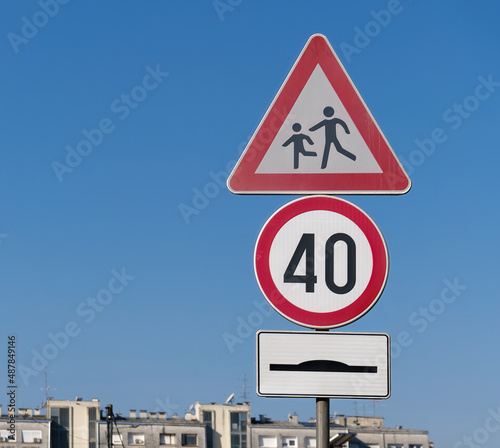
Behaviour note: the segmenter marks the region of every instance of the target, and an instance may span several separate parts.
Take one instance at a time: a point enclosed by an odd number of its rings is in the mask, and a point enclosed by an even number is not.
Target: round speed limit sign
[[[265,297],[276,311],[294,323],[311,328],[323,329],[339,327],[350,323],[361,317],[373,307],[384,289],[388,273],[388,251],[381,232],[369,216],[358,207],[347,201],[328,196],[311,196],[293,201],[282,207],[270,217],[261,231],[256,244],[254,263],[257,280]]]

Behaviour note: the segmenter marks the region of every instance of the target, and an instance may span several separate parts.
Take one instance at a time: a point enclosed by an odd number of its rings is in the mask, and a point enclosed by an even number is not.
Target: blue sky
[[[374,309],[342,331],[388,332],[393,339],[392,397],[376,404],[376,413],[385,417],[386,425],[429,430],[431,440],[442,446],[459,446],[468,436],[480,446],[497,446],[500,432],[491,428],[500,406],[496,349],[500,336],[498,321],[498,194],[500,82],[498,4],[483,2],[405,0],[341,2],[255,1],[65,1],[3,1],[0,7],[1,51],[2,145],[0,169],[0,259],[4,349],[0,357],[6,363],[7,335],[17,336],[17,366],[25,368],[17,396],[19,407],[36,407],[44,400],[42,369],[47,365],[52,396],[63,399],[98,397],[125,414],[131,408],[183,413],[194,402],[223,402],[233,391],[241,402],[244,374],[253,415],[264,413],[279,420],[296,411],[304,421],[315,414],[314,399],[259,399],[255,393],[255,330],[303,330],[267,308],[253,273],[253,247],[262,226],[274,211],[297,196],[235,196],[224,185],[229,168],[238,158],[308,38],[318,32],[327,37],[413,181],[411,192],[402,196],[345,196],[367,212],[382,230],[390,253],[388,285]],[[373,413],[372,401],[331,400],[332,413]],[[455,301],[444,302],[440,295],[451,283],[456,293]],[[242,342],[229,347],[223,337],[237,335]],[[85,156],[69,156],[78,147]]]

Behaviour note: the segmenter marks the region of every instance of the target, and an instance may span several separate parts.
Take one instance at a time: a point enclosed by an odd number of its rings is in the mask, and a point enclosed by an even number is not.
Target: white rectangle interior
[[[390,381],[389,334],[378,333],[296,332],[268,332],[262,331],[257,334],[258,379],[257,394],[264,396],[303,396],[318,397],[322,396],[364,398],[387,398],[390,394]],[[326,361],[326,365],[334,371],[316,371],[317,361]]]

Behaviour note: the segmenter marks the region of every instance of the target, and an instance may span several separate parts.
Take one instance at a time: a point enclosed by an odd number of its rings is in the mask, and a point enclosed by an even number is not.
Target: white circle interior
[[[315,210],[300,214],[289,221],[278,231],[271,245],[269,258],[270,272],[273,280],[280,293],[295,306],[308,311],[322,313],[338,311],[355,302],[367,287],[373,271],[373,254],[367,238],[358,225],[343,215],[332,211]],[[350,236],[355,242],[356,276],[354,287],[348,292],[344,294],[338,294],[331,291],[326,284],[325,277],[325,243],[333,234],[344,233]],[[314,285],[314,292],[306,292],[306,284],[302,282],[292,283],[284,283],[284,273],[287,268],[303,234],[314,234],[314,273],[317,277],[317,281]],[[342,241],[337,241],[334,246],[334,260],[333,278],[336,285],[342,288],[347,282],[347,244]],[[294,274],[298,276],[306,274],[306,252],[303,252]]]

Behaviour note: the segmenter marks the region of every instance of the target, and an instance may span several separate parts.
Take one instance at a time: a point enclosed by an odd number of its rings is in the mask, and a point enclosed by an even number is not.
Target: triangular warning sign
[[[235,194],[315,194],[323,193],[350,194],[404,194],[411,188],[411,181],[326,38],[317,34],[310,38],[254,134],[227,181],[228,187]]]

